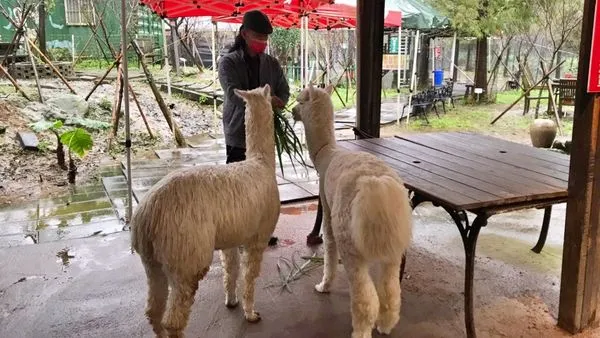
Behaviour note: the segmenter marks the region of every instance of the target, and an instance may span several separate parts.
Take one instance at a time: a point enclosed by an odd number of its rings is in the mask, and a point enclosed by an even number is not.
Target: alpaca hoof
[[[320,293],[328,293],[329,291],[329,287],[325,285],[326,284],[322,282],[322,283],[315,285],[315,290]]]
[[[372,336],[370,331],[366,332],[353,332],[352,334],[352,338],[371,338]]]
[[[378,326],[377,325],[376,329],[379,334],[384,335],[390,335],[392,330],[391,328],[385,328]]]
[[[310,246],[319,245],[323,243],[323,239],[321,235],[319,235],[309,234],[307,237],[307,245]]]
[[[237,308],[239,304],[238,300],[235,300],[231,301],[226,301],[225,304],[227,308],[232,309]]]
[[[257,312],[253,312],[253,313],[249,315],[245,315],[247,321],[251,323],[258,323],[260,320],[261,322],[261,317],[259,313]]]

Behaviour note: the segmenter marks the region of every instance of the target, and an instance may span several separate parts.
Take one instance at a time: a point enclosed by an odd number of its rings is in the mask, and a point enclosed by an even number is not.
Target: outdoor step
[[[294,184],[289,183],[285,184],[278,185],[279,192],[280,196],[280,200],[282,203],[286,203],[298,201],[307,199],[315,197],[314,195],[306,190]]]
[[[110,203],[108,208],[100,209],[65,215],[57,216],[44,217],[40,219],[37,226],[37,230],[68,227],[89,224],[104,221],[117,220],[115,212]]]
[[[38,231],[37,239],[38,243],[45,243],[55,241],[59,241],[71,239],[75,239],[106,235],[118,232],[123,231],[123,224],[116,220],[96,222],[78,226],[60,228],[56,229],[46,229]]]
[[[89,200],[80,202],[64,204],[56,204],[40,205],[39,215],[39,219],[53,217],[70,216],[74,214],[81,214],[92,211],[104,209],[111,208],[111,202],[105,194],[104,197],[99,199],[93,200]]]
[[[8,222],[0,224],[0,236],[12,235],[32,233],[36,228],[37,224],[37,220],[27,220],[25,221]]]
[[[21,234],[16,234],[14,235],[5,235],[7,236],[0,235],[0,248],[5,247],[11,247],[18,246],[22,245],[35,244],[36,238],[36,236]]]

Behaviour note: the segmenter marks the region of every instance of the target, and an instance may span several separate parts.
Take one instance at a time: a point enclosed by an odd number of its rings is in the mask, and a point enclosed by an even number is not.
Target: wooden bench
[[[558,95],[557,94],[558,113],[560,117],[564,116],[564,112],[562,110],[562,106],[574,106],[575,102],[575,96],[577,83],[577,79],[558,79],[557,89]]]
[[[481,135],[466,133],[430,133],[390,138],[376,138],[340,142],[339,145],[347,149],[369,152],[380,158],[397,171],[412,195],[413,209],[424,202],[431,202],[436,206],[444,208],[458,227],[464,245],[466,262],[464,292],[465,321],[467,337],[476,337],[474,319],[473,294],[476,245],[480,230],[488,224],[488,219],[497,214],[526,209],[545,209],[544,216],[538,242],[531,250],[540,254],[546,240],[553,205],[566,202],[570,159],[566,155]],[[470,223],[467,212],[474,214],[476,218]],[[316,226],[310,236],[319,232]],[[317,219],[320,227],[320,216],[318,212]]]

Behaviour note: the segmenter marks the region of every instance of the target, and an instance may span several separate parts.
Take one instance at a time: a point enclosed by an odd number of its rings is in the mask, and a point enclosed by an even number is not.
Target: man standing
[[[290,96],[289,87],[284,73],[277,59],[264,53],[267,46],[268,38],[273,31],[272,26],[267,16],[259,11],[249,11],[244,15],[242,25],[233,45],[227,54],[221,58],[218,69],[220,84],[224,91],[223,124],[226,146],[227,164],[246,160],[245,129],[244,119],[245,111],[245,102],[234,94],[234,89],[251,90],[269,84],[272,89],[272,103],[273,109],[280,109],[284,108]],[[268,244],[275,245],[278,239],[273,236]]]

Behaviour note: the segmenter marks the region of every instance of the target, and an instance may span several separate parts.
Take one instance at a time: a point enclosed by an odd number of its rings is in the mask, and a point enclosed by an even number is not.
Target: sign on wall
[[[590,60],[589,69],[587,89],[588,93],[600,93],[600,38],[599,23],[600,19],[599,14],[598,2],[597,0],[595,7],[594,21],[593,25],[592,40]]]

